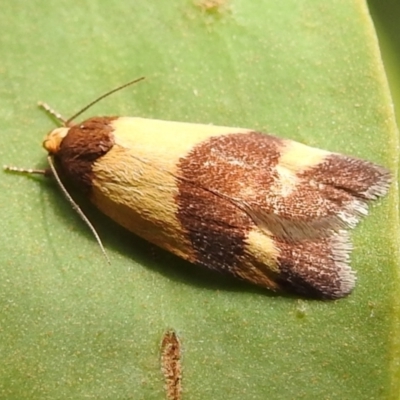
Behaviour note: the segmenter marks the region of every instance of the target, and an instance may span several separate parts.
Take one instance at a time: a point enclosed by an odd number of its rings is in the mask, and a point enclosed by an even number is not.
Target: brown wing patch
[[[245,250],[245,240],[249,231],[254,223],[249,215],[235,203],[235,199],[260,197],[260,191],[268,194],[268,188],[273,181],[272,177],[274,169],[279,157],[279,139],[269,137],[256,133],[247,134],[235,134],[213,137],[194,147],[188,156],[180,159],[178,167],[178,193],[176,199],[178,206],[177,217],[189,236],[197,256],[197,263],[219,270],[226,270],[234,274],[235,269],[240,268],[241,260]]]
[[[289,288],[294,291],[312,297],[330,299],[340,298],[350,293],[354,287],[356,279],[355,275],[349,265],[349,254],[352,247],[346,231],[342,231],[328,237],[312,240],[307,239],[290,244],[284,241],[276,240],[276,244],[279,249],[278,263],[280,268],[280,275],[277,281],[285,288]]]
[[[323,162],[312,168],[301,173],[301,179],[314,181],[320,184],[328,185],[350,196],[365,200],[372,200],[384,195],[388,190],[392,176],[388,170],[371,162],[359,159],[338,154],[330,154],[325,158]]]
[[[290,157],[285,157],[284,148],[282,154],[283,166],[280,159],[274,175],[274,183],[270,187],[269,193],[261,192],[263,197],[243,199],[246,210],[256,223],[261,227],[267,228],[273,235],[291,241],[307,238],[329,237],[332,231],[338,231],[354,227],[362,217],[368,213],[367,201],[384,195],[388,190],[390,183],[390,172],[384,168],[370,162],[338,154],[323,152],[318,149],[309,148],[310,158],[322,155],[320,161],[307,167],[304,161],[302,169],[297,170],[296,152],[292,152],[293,166],[290,162]]]

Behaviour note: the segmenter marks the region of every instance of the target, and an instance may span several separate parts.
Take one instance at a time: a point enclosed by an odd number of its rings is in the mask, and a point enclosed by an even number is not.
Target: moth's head
[[[70,128],[68,127],[61,127],[55,129],[48,133],[48,134],[45,138],[42,144],[44,148],[50,155],[54,155],[58,153],[59,151],[62,140],[66,137]]]

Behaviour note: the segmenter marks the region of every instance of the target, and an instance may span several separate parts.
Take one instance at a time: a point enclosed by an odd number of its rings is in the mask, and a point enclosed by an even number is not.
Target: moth
[[[349,257],[352,247],[348,233],[368,211],[367,202],[386,195],[390,184],[390,172],[383,167],[368,161],[315,148],[290,140],[265,134],[249,129],[129,117],[94,117],[73,125],[73,120],[90,106],[111,93],[137,81],[136,80],[105,94],[68,120],[56,115],[64,125],[51,131],[42,143],[48,154],[52,174],[63,188],[58,171],[78,186],[98,209],[128,230],[192,263],[225,273],[274,291],[289,290],[306,296],[324,299],[336,299],[348,295],[355,286],[356,276],[349,264]],[[99,238],[86,217],[81,215],[89,225],[100,242]]]

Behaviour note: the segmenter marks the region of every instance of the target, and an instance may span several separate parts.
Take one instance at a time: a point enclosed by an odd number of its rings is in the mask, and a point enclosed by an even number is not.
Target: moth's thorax
[[[111,123],[114,118],[110,117],[94,117],[69,127],[58,128],[49,133],[43,144],[44,148],[48,151],[50,155],[53,155],[58,166],[66,176],[88,193],[92,185],[93,174],[92,171],[93,165],[113,147],[115,141],[113,133],[114,129]]]
[[[59,151],[62,140],[66,137],[70,128],[65,127],[61,127],[53,130],[46,136],[43,142],[43,146],[46,151],[50,154],[57,154]]]

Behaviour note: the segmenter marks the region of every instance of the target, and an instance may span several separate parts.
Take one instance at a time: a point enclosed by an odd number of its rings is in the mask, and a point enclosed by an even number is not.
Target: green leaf
[[[371,214],[352,233],[354,248],[351,262],[359,277],[356,289],[348,298],[333,302],[314,301],[278,295],[198,269],[142,241],[103,217],[81,196],[78,201],[96,227],[108,251],[112,265],[106,265],[95,240],[51,180],[1,173],[0,199],[3,218],[0,257],[0,399],[165,399],[164,384],[159,362],[162,333],[171,328],[177,332],[183,344],[183,399],[376,399],[399,398],[399,303],[398,194],[394,185],[389,196],[371,206]],[[38,99],[46,102],[68,117],[102,93],[143,74],[147,80],[108,98],[84,115],[126,115],[254,128],[315,146],[368,159],[397,171],[398,134],[375,34],[365,3],[359,1],[337,0],[322,3],[309,0],[263,1],[236,0],[114,1],[13,1],[2,4],[0,46],[2,84],[0,88],[1,163],[25,167],[46,167],[45,152],[39,147],[44,134],[55,126],[36,106]]]

